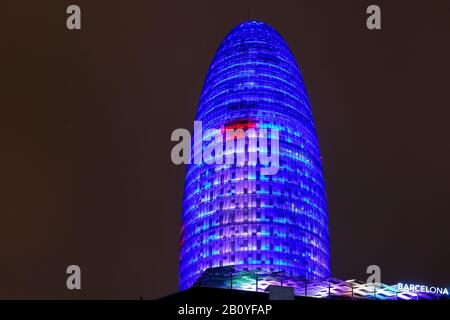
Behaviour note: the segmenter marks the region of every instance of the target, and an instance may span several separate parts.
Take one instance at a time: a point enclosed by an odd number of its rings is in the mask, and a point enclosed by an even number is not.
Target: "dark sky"
[[[7,1],[2,4],[1,51],[1,118],[2,127],[0,226],[0,298],[156,298],[175,292],[178,285],[178,249],[184,169],[170,162],[170,134],[175,128],[192,128],[203,80],[215,51],[228,31],[249,16],[269,23],[284,37],[296,58],[308,89],[321,149],[327,190],[333,276],[366,280],[365,270],[369,264],[378,264],[382,270],[382,281],[386,283],[409,282],[450,287],[450,231],[450,142],[449,76],[450,72],[450,1],[443,1],[164,1]],[[382,31],[370,32],[365,27],[365,8],[374,2],[382,8]],[[82,267],[82,291],[67,291],[65,269],[70,263]],[[75,3],[82,8],[82,31],[66,30],[66,6]]]

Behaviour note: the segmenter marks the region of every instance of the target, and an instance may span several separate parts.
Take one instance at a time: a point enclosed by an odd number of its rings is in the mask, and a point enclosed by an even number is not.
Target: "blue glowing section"
[[[295,60],[285,42],[273,28],[262,22],[248,21],[239,25],[230,32],[220,46],[210,66],[203,88],[195,120],[202,122],[204,134],[208,129],[238,128],[247,129],[279,129],[279,171],[274,175],[261,175],[261,165],[193,164],[187,166],[182,218],[180,265],[180,288],[185,289],[191,286],[205,269],[212,267],[239,265],[245,268],[260,268],[272,271],[282,271],[292,276],[314,279],[330,276],[328,222],[325,189],[319,148],[313,119],[304,84]],[[245,152],[255,152],[246,140]]]

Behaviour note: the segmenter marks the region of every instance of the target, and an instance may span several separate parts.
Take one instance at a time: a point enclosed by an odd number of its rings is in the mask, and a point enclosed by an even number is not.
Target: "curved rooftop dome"
[[[283,38],[270,26],[262,22],[253,20],[241,23],[228,34],[221,44],[210,66],[204,85],[198,111],[197,118],[201,117],[210,110],[214,108],[214,103],[226,96],[234,100],[227,99],[225,107],[236,104],[236,100],[240,100],[241,108],[246,102],[250,103],[264,99],[264,92],[279,96],[281,100],[285,100],[285,95],[290,98],[289,104],[285,103],[290,108],[292,113],[310,117],[311,114],[303,81],[294,58]],[[263,86],[269,82],[269,86]]]

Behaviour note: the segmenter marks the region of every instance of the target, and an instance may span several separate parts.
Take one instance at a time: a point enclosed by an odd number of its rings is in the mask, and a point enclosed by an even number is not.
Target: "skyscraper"
[[[234,265],[271,271],[283,271],[293,276],[312,279],[330,276],[329,253],[328,219],[324,181],[320,154],[315,127],[304,83],[294,58],[282,37],[270,25],[257,21],[247,21],[234,28],[224,39],[214,57],[206,76],[195,120],[202,122],[203,134],[209,129],[279,130],[279,168],[275,175],[262,174],[262,164],[250,165],[248,161],[243,164],[191,164],[187,167],[182,217],[180,264],[180,288],[185,289],[191,286],[203,271],[210,267]],[[245,141],[245,152],[258,152],[249,148],[249,143]],[[270,143],[266,146],[258,145],[260,153],[264,147],[270,150]]]

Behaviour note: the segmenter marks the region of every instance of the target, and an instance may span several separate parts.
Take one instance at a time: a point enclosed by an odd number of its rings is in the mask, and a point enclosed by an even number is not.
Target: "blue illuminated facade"
[[[180,264],[180,288],[185,289],[191,286],[206,268],[234,265],[250,269],[261,268],[272,272],[281,271],[291,276],[316,279],[330,276],[328,222],[325,188],[319,147],[313,119],[304,83],[294,58],[282,37],[270,25],[257,21],[247,21],[234,28],[222,42],[208,70],[197,111],[196,120],[202,122],[202,130],[231,128],[279,130],[279,171],[273,175],[261,175],[261,164],[252,165],[224,164],[212,165],[204,163],[187,165],[182,217]],[[247,140],[245,152],[258,152],[249,149]]]

